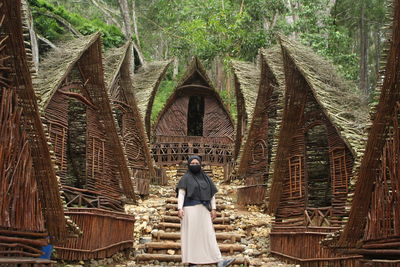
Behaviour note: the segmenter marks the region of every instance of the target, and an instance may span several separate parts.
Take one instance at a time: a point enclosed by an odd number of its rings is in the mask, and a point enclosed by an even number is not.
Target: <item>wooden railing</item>
[[[218,165],[222,166],[231,161],[233,154],[233,143],[229,144],[225,144],[188,142],[174,142],[172,143],[157,143],[153,145],[152,150],[152,155],[155,162],[159,165],[181,164],[183,162],[187,160],[190,155],[197,155],[201,157],[203,162],[207,164]]]
[[[135,221],[134,216],[119,212],[115,212],[102,209],[90,208],[69,208],[67,214],[79,226],[83,233],[80,237],[68,239],[67,242],[55,247],[56,251],[56,258],[70,261],[81,260],[85,260],[110,257],[117,252],[126,249],[132,248],[133,242],[134,223]]]
[[[159,167],[155,168],[155,173],[156,173],[155,177],[152,177],[151,182],[151,184],[160,185],[167,185],[168,181],[166,173],[166,170],[162,168],[157,168]]]
[[[308,226],[321,226],[319,227],[326,226],[331,226],[331,222],[330,220],[332,216],[332,207],[321,207],[319,208],[308,208],[304,210],[305,225]]]
[[[119,211],[124,212],[123,202],[121,200],[106,196],[98,192],[89,190],[76,188],[67,186],[63,186],[63,195],[65,198],[68,207],[77,207],[98,208],[105,209],[115,211]]]

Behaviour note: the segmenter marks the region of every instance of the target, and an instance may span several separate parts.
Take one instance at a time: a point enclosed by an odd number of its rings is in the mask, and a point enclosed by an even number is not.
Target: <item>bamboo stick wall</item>
[[[61,202],[59,188],[47,145],[43,127],[41,123],[32,84],[30,67],[32,64],[28,62],[28,55],[30,51],[26,49],[23,36],[23,30],[21,2],[4,0],[0,2],[0,41],[2,45],[0,49],[0,137],[0,257],[8,259],[18,257],[37,257],[42,254],[41,247],[48,244],[47,236],[52,236],[52,242],[58,242],[63,241],[67,234],[66,223]]]
[[[204,85],[207,82],[196,74],[190,81],[185,83],[182,88],[178,87],[175,92],[167,102],[156,123],[154,129],[155,141],[152,148],[153,157],[156,163],[160,165],[179,164],[186,160],[189,154],[197,154],[203,157],[203,161],[211,164],[222,165],[230,161],[232,157],[233,149],[234,126],[230,117],[226,110],[224,109],[220,99],[217,95],[211,88]],[[189,100],[191,96],[200,96],[204,101],[204,114],[196,114],[196,116],[201,116],[203,121],[202,136],[189,136],[188,126]]]
[[[85,260],[110,257],[117,252],[122,250],[131,248],[133,244],[133,238],[134,220],[132,216],[122,213],[102,209],[78,208],[70,208],[67,213],[86,232],[81,237],[70,239],[62,246],[56,246],[57,253],[57,257],[64,260]]]
[[[148,146],[149,142],[145,133],[144,123],[138,108],[131,77],[131,44],[128,42],[124,47],[108,51],[105,60],[105,75],[110,99],[112,102],[113,111],[116,118],[119,137],[121,138],[123,147],[126,154],[128,166],[131,172],[133,181],[136,187],[136,192],[141,195],[149,195],[149,184],[151,179],[156,175]],[[146,82],[153,82],[150,78]]]
[[[271,234],[271,252],[290,261],[303,263],[307,266],[338,266],[342,264],[355,267],[356,261],[352,256],[341,255],[329,248],[323,248],[320,243],[328,233],[337,231],[344,223],[346,216],[346,206],[352,175],[354,160],[354,155],[326,113],[310,85],[287,52],[283,48],[283,55],[286,81],[285,104],[274,171],[274,182],[271,190],[270,209],[276,213]]]
[[[372,125],[369,133],[364,156],[361,164],[348,223],[339,237],[333,240],[327,240],[330,246],[343,249],[349,253],[359,254],[363,255],[363,259],[359,261],[359,266],[376,266],[385,267],[400,266],[400,237],[399,228],[400,208],[398,199],[400,199],[400,125],[400,92],[399,88],[400,80],[400,62],[398,57],[400,50],[400,0],[394,0],[393,5],[393,22],[391,30],[391,36],[387,37],[389,47],[384,72],[383,83],[380,87],[380,95],[372,117]]]
[[[113,95],[112,99],[114,102],[114,112],[120,113],[118,121],[118,128],[119,136],[121,137],[123,146],[128,160],[128,166],[133,175],[133,178],[137,193],[143,195],[148,195],[149,191],[149,184],[151,175],[155,175],[151,165],[147,156],[148,150],[144,134],[141,130],[138,114],[137,112],[135,113],[127,102],[127,98],[121,88],[119,76],[114,83],[113,91],[119,93]]]
[[[121,195],[121,190],[119,185],[117,167],[113,161],[110,144],[106,141],[106,134],[104,126],[101,122],[100,116],[96,110],[88,93],[87,89],[83,86],[85,82],[78,67],[75,67],[67,78],[62,87],[55,93],[45,109],[45,121],[49,128],[51,140],[57,160],[58,169],[58,173],[64,185],[87,189],[112,198],[119,199]],[[79,124],[76,119],[72,120],[68,117],[69,111],[72,108],[70,98],[78,96],[79,100],[73,99],[84,108],[70,111],[74,113],[78,112],[83,113],[83,120]],[[83,139],[83,148],[78,145],[68,144],[69,136],[74,129],[81,131],[79,136],[74,137],[74,139]],[[77,151],[83,149],[82,162],[77,162]],[[79,180],[78,184],[71,181],[71,173],[75,174],[77,180]],[[75,153],[68,156],[67,150],[68,146],[73,146],[70,153]]]

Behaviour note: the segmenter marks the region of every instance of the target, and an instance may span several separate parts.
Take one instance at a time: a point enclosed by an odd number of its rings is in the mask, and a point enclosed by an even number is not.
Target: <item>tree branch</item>
[[[120,28],[121,28],[121,26],[119,22],[112,16],[110,10],[102,6],[95,0],[91,0],[92,3],[109,19],[110,19],[113,24]]]
[[[190,41],[187,38],[180,36],[174,34],[169,32],[169,31],[158,24],[152,20],[141,14],[139,16],[146,19],[147,20],[160,29],[164,32],[171,36],[181,39],[185,40],[186,41]]]
[[[56,20],[64,26],[77,37],[82,37],[83,35],[78,31],[66,20],[60,16],[55,14],[48,11],[44,12],[38,12],[39,14],[52,18]]]
[[[40,40],[52,48],[52,49],[59,50],[59,48],[53,43],[44,37],[38,34],[37,35],[38,39]]]

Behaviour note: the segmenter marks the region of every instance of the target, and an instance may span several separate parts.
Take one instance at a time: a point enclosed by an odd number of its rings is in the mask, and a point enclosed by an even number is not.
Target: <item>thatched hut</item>
[[[0,49],[0,82],[1,86],[0,95],[0,215],[0,265],[13,266],[23,262],[27,264],[51,264],[50,260],[36,259],[42,254],[41,248],[49,243],[47,237],[52,236],[51,243],[62,242],[67,235],[66,221],[60,195],[60,190],[52,162],[38,108],[32,84],[31,75],[33,65],[31,57],[25,47],[23,35],[27,29],[23,29],[21,2],[13,0],[3,0],[0,7],[0,15],[2,19],[0,25],[0,41],[2,45]]]
[[[151,131],[151,116],[154,100],[160,84],[164,77],[171,62],[170,60],[168,61],[160,61],[150,62],[145,65],[145,67],[140,67],[137,71],[133,76],[133,85],[138,105],[138,107],[144,121],[145,129],[148,139],[150,139]]]
[[[400,62],[399,58],[400,50],[400,0],[395,0],[394,5],[394,13],[391,39],[388,38],[390,47],[384,72],[384,79],[380,89],[379,101],[372,119],[372,125],[369,131],[365,152],[360,167],[354,196],[348,222],[339,238],[335,241],[333,246],[346,249],[348,253],[360,254],[365,257],[359,261],[360,266],[380,266],[385,267],[396,266],[400,264],[400,173]]]
[[[128,159],[128,166],[133,176],[133,180],[136,187],[136,192],[141,195],[149,195],[149,183],[151,178],[155,176],[155,173],[146,135],[145,133],[143,121],[139,112],[133,89],[132,81],[130,72],[131,66],[131,57],[132,51],[131,44],[128,43],[120,48],[110,49],[105,56],[105,79],[113,110],[117,123],[118,132]]]
[[[234,125],[229,113],[222,101],[218,93],[213,87],[204,68],[201,64],[198,58],[194,58],[190,64],[182,80],[175,89],[173,93],[167,101],[166,105],[160,113],[153,129],[154,143],[152,152],[156,163],[160,165],[179,164],[186,160],[188,155],[197,154],[201,156],[204,161],[211,165],[222,165],[231,160],[232,154],[232,149],[234,138]]]
[[[258,70],[254,64],[252,69],[248,64],[234,62],[233,66],[235,73],[237,96],[238,115],[240,112],[240,107],[246,106],[247,112],[244,113],[247,118],[240,125],[238,116],[237,139],[240,134],[239,129],[246,128],[243,132],[243,139],[237,153],[237,165],[235,171],[235,177],[244,181],[245,186],[238,189],[238,204],[260,204],[265,202],[265,191],[268,180],[269,173],[271,170],[270,166],[275,156],[276,144],[276,140],[275,135],[278,131],[280,125],[284,86],[285,86],[281,50],[279,46],[274,48],[260,51],[260,70]]]
[[[59,257],[64,259],[73,260],[106,257],[122,249],[132,247],[133,217],[125,214],[123,205],[126,198],[134,201],[135,197],[125,154],[118,135],[104,81],[103,72],[100,34],[96,33],[92,35],[70,41],[49,53],[39,66],[39,76],[35,89],[43,115],[43,121],[49,128],[51,144],[56,156],[57,173],[60,177],[66,200],[69,207],[68,212],[84,232],[82,237],[68,242],[61,247],[57,247]],[[100,229],[90,228],[91,223],[104,225]],[[72,208],[77,206],[86,208]]]
[[[246,141],[244,139],[247,135],[247,133],[253,116],[256,103],[259,86],[260,78],[260,71],[257,65],[250,62],[246,62],[235,60],[234,59],[231,63],[234,75],[235,91],[236,100],[237,106],[237,116],[236,129],[234,153],[234,158],[237,159],[242,143]]]
[[[282,37],[281,42],[286,88],[285,103],[272,179],[273,178],[269,202],[269,211],[276,215],[271,234],[271,253],[290,261],[320,265],[329,263],[337,266],[353,259],[335,253],[330,250],[322,248],[319,243],[329,232],[337,231],[343,224],[347,214],[346,205],[351,186],[353,170],[358,158],[362,154],[367,108],[362,105],[363,101],[352,92],[336,74],[331,64],[315,54],[312,50]]]

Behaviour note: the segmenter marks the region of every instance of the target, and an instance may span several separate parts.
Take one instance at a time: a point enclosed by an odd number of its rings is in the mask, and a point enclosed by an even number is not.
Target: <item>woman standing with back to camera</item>
[[[189,266],[195,266],[198,264],[213,264],[217,263],[217,267],[223,267],[228,266],[233,263],[234,259],[223,260],[217,242],[212,220],[216,218],[216,205],[215,196],[217,189],[213,182],[201,169],[201,159],[197,156],[191,156],[188,160],[188,170],[180,180],[176,188],[178,195],[178,215],[181,219],[181,247],[182,263],[189,263]]]

